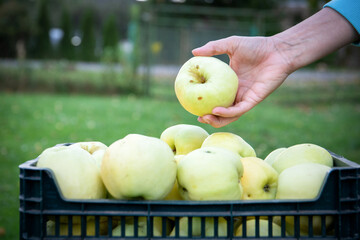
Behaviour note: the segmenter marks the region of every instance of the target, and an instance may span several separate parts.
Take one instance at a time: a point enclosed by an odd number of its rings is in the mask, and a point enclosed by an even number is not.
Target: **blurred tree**
[[[47,0],[40,0],[38,8],[37,18],[36,20],[35,27],[36,31],[35,36],[35,43],[33,55],[36,58],[45,58],[52,57],[52,52],[49,35],[50,27],[50,21],[48,9],[48,4]]]
[[[0,9],[0,56],[3,57],[14,58],[12,57],[22,58],[26,58],[26,43],[31,33],[30,18],[29,20],[28,12],[26,7],[21,1],[7,1],[1,4]]]
[[[116,20],[114,15],[110,15],[106,20],[106,21],[103,28],[103,47],[104,55],[106,55],[106,58],[112,62],[114,62],[118,60],[118,52],[117,50],[119,38],[118,29],[116,24]]]
[[[317,12],[315,11],[320,10],[318,9],[319,7],[319,1],[317,0],[307,0],[308,6],[309,9],[311,14]]]
[[[63,36],[60,42],[59,49],[60,55],[62,58],[69,59],[74,59],[75,55],[74,54],[75,50],[73,45],[71,43],[71,30],[72,32],[70,18],[68,10],[65,7],[62,12],[61,19],[61,26],[60,26],[63,31]]]
[[[92,9],[87,9],[82,19],[82,26],[81,24],[82,30],[82,40],[80,46],[80,48],[81,60],[88,61],[92,61],[96,60],[95,53],[96,41],[94,29],[94,17]]]
[[[107,19],[104,25],[103,32],[103,46],[104,48],[109,47],[117,47],[119,37],[118,32],[118,30],[116,24],[116,20],[114,15],[110,15]]]

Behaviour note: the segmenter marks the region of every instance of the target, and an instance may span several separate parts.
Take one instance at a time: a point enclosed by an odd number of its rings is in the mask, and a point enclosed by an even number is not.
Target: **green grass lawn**
[[[164,129],[172,125],[183,123],[199,125],[204,128],[210,133],[221,131],[227,131],[235,133],[241,136],[253,146],[259,157],[263,158],[273,149],[306,142],[318,144],[351,160],[360,162],[360,83],[342,84],[333,83],[329,84],[320,84],[290,85],[284,85],[267,99],[237,121],[221,129],[216,129],[204,124],[198,123],[196,117],[186,112],[174,98],[172,88],[158,91],[165,94],[166,98],[157,96],[144,98],[132,95],[118,96],[53,95],[30,93],[0,93],[0,172],[1,176],[0,189],[0,227],[4,228],[6,232],[0,239],[18,239],[19,229],[18,199],[19,191],[19,164],[36,157],[45,149],[58,143],[97,140],[108,145],[130,133],[135,133],[158,137]]]

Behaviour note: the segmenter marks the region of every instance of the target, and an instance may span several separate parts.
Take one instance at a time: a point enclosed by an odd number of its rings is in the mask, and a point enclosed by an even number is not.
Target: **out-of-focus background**
[[[237,121],[221,129],[198,123],[195,117],[184,110],[177,101],[173,88],[175,77],[181,65],[192,56],[191,50],[213,40],[233,35],[256,36],[270,36],[294,25],[322,8],[326,1],[314,0],[151,0],[145,1],[121,0],[0,0],[0,205],[0,239],[19,239],[19,173],[18,166],[27,160],[35,158],[45,149],[58,143],[84,141],[100,141],[108,145],[130,133],[136,133],[157,137],[169,126],[182,123],[199,125],[209,132],[228,131],[238,134],[252,145],[260,158],[265,158],[268,153],[279,147],[286,147],[299,143],[311,142],[320,145],[353,161],[360,162],[360,48],[349,45],[310,65],[293,73],[283,85],[267,99]],[[219,56],[223,61],[228,61],[227,56]]]

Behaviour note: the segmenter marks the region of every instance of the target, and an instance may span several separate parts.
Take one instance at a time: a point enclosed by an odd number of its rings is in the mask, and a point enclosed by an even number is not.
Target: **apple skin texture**
[[[197,149],[184,156],[178,164],[177,179],[178,180],[179,192],[184,200],[240,200],[242,196],[242,187],[239,181],[243,173],[243,167],[239,155],[227,149],[215,147],[205,147],[203,148]]]
[[[137,199],[142,198],[148,200],[155,200],[162,199],[170,192],[174,185],[176,178],[176,164],[173,153],[169,146],[163,141],[157,138],[136,134],[130,134],[122,139],[116,141],[109,146],[105,152],[102,163],[101,170],[101,175],[104,183],[107,189],[112,196],[117,199]]]
[[[331,169],[330,167],[321,164],[315,163],[303,163],[290,167],[286,169],[279,175],[277,192],[276,199],[313,199],[317,197],[320,192],[322,186],[326,176]],[[321,234],[321,216],[313,216],[313,233],[317,235]],[[300,230],[302,235],[307,234],[308,228],[308,216],[300,216]],[[290,234],[293,232],[294,226],[294,217],[286,217],[287,232]],[[326,228],[328,229],[332,226],[333,222],[333,218],[330,216],[326,216]]]
[[[241,198],[245,200],[260,199],[275,199],[278,181],[278,172],[260,158],[252,157],[246,157],[241,159],[244,168],[244,172],[242,177],[240,181],[243,188],[243,198]]]
[[[56,180],[64,197],[70,199],[97,199],[106,198],[106,194],[107,192],[100,175],[100,171],[94,157],[87,151],[77,146],[57,146],[44,150],[38,157],[37,167],[42,168],[48,168],[53,171]]]
[[[182,217],[179,221],[179,236],[181,237],[185,237],[189,236],[189,221],[188,217]],[[215,226],[214,227],[215,222],[214,217],[205,217],[205,231],[204,235],[207,237],[215,236],[214,232]],[[192,237],[201,236],[201,221],[202,221],[200,217],[192,217]],[[222,217],[218,217],[218,236],[221,237],[226,237],[227,235],[227,223],[226,219]],[[176,231],[175,226],[174,228],[170,234],[170,236],[176,237]]]
[[[203,116],[212,113],[213,108],[218,107],[228,107],[233,105],[237,93],[238,85],[238,78],[236,74],[228,64],[214,57],[195,56],[190,59],[182,66],[177,75],[175,82],[175,93],[181,105],[190,113],[197,116]]]
[[[272,164],[273,168],[280,173],[287,168],[299,164],[309,162],[315,163],[322,164],[329,167],[333,167],[333,160],[331,154],[325,149],[317,145],[308,143],[298,144],[287,148],[279,153],[275,158]]]
[[[184,155],[198,148],[200,148],[203,142],[209,135],[207,131],[200,127],[195,125],[183,124],[180,124],[169,127],[162,132],[160,139],[166,142],[170,147],[173,151],[175,155]]]
[[[202,145],[202,147],[210,147],[208,146],[222,147],[230,150],[238,154],[242,157],[256,157],[256,155],[255,151],[244,139],[237,135],[229,132],[216,132],[207,137],[204,141]]]

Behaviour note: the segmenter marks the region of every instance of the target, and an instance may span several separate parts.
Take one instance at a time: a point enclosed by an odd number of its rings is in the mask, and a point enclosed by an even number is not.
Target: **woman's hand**
[[[227,108],[221,107],[214,108],[211,115],[206,115],[198,118],[198,121],[212,125],[214,127],[221,127],[235,121],[241,116],[263,100],[278,87],[280,86],[289,74],[290,65],[288,61],[276,48],[275,39],[264,37],[237,37],[236,36],[214,41],[212,41],[203,46],[192,51],[195,56],[210,56],[223,54],[227,54],[230,59],[229,65],[237,74],[239,81],[239,85],[234,105]]]
[[[239,80],[239,85],[237,95],[233,106],[226,108],[220,107],[214,108],[211,115],[206,115],[198,118],[199,122],[211,124],[214,127],[221,127],[235,121],[241,116],[263,100],[271,93],[283,83],[287,76],[296,70],[313,62],[344,46],[360,39],[360,35],[346,19],[333,9],[326,7],[315,14],[296,25],[280,33],[270,37],[238,37],[236,36],[209,42],[205,45],[192,51],[195,56],[210,56],[224,54],[228,55],[230,59],[230,65],[237,75]]]

